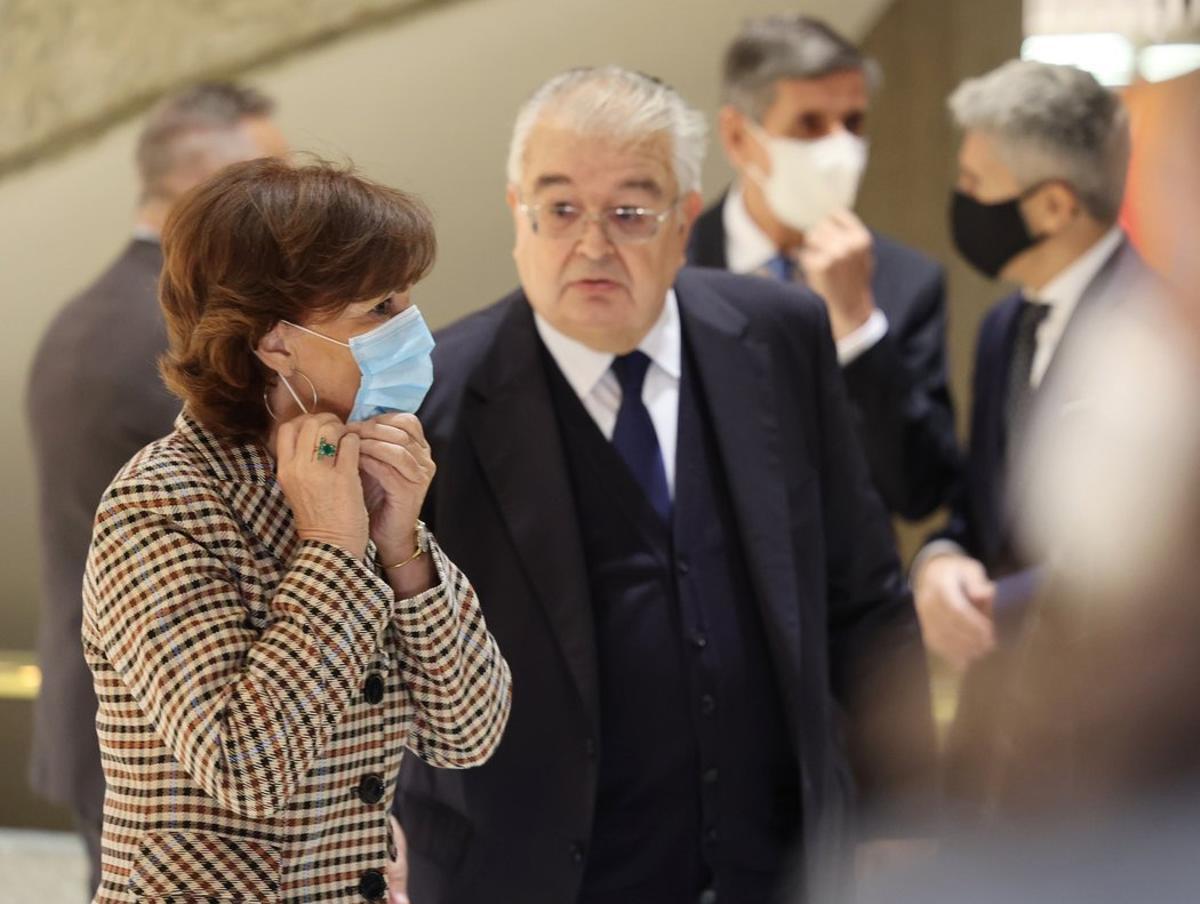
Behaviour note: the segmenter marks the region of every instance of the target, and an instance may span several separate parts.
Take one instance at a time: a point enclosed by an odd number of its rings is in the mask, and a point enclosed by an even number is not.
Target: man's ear
[[[515,258],[521,239],[521,220],[524,216],[520,208],[520,190],[518,186],[511,182],[507,184],[505,199],[513,218],[514,240],[512,254]]]
[[[1068,185],[1058,182],[1052,182],[1047,184],[1030,199],[1031,203],[1027,215],[1032,231],[1037,234],[1055,235],[1060,232],[1084,210],[1077,195]]]
[[[723,105],[718,114],[718,134],[725,154],[731,166],[740,173],[748,165],[755,162],[754,156],[758,149],[746,126],[745,115],[730,104]]]
[[[292,375],[296,369],[295,358],[287,342],[286,335],[287,325],[280,320],[260,339],[253,352],[265,366],[277,373],[287,377]]]
[[[697,218],[703,210],[703,200],[701,194],[696,191],[689,191],[680,201],[680,209],[682,216],[682,221],[685,231],[689,231]]]
[[[1053,183],[1047,187],[1047,197],[1046,202],[1049,214],[1057,220],[1060,227],[1076,217],[1084,210],[1081,201],[1073,189],[1061,183]]]

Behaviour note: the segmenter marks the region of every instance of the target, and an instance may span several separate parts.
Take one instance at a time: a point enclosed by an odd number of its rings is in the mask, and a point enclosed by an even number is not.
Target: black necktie
[[[1049,313],[1049,304],[1023,300],[1018,312],[1016,334],[1009,374],[1006,405],[1006,422],[1009,450],[1018,449],[1023,440],[1035,392],[1031,384],[1032,367],[1037,348],[1037,330]]]
[[[612,443],[643,490],[648,501],[664,521],[670,521],[671,501],[663,459],[656,432],[650,415],[642,400],[643,385],[651,360],[642,351],[635,351],[614,359],[612,369],[621,387],[622,395],[612,439]]]

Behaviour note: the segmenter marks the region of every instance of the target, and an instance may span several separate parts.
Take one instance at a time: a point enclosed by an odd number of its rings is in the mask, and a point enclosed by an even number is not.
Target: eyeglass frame
[[[650,242],[657,238],[665,221],[676,211],[683,199],[680,195],[665,210],[659,211],[638,205],[616,205],[603,208],[597,212],[581,208],[580,221],[582,225],[576,240],[586,235],[587,223],[596,222],[605,238],[612,245],[638,245]],[[606,215],[617,210],[637,211],[639,215],[652,214],[655,225],[652,233],[644,238],[626,238],[614,239],[608,230]],[[543,236],[538,224],[538,212],[545,205],[541,202],[531,204],[521,200],[517,206],[526,217],[535,235]],[[560,204],[565,202],[545,202],[552,204]],[[567,235],[556,237],[566,239]]]

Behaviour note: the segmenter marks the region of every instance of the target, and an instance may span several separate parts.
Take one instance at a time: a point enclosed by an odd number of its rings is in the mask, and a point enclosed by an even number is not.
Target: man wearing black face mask
[[[1118,98],[1080,69],[1015,60],[982,77],[966,81],[950,99],[950,109],[964,133],[950,218],[955,244],[964,258],[985,275],[1016,283],[1021,289],[998,303],[985,318],[977,343],[969,460],[948,527],[918,554],[911,575],[927,647],[961,669],[981,659],[997,646],[997,637],[1019,614],[1037,583],[1032,563],[1012,541],[1008,486],[1010,465],[1020,452],[1029,418],[1042,396],[1040,389],[1054,379],[1059,352],[1077,332],[1080,321],[1106,306],[1136,298],[1151,276],[1118,224],[1130,149],[1128,116]],[[973,677],[965,684],[957,734],[979,735],[972,720],[988,723],[987,707],[971,705]],[[983,671],[998,668],[992,655]]]

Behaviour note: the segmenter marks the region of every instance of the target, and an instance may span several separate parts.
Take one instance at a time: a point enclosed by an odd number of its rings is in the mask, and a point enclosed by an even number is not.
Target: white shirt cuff
[[[915,557],[909,571],[910,584],[915,587],[921,571],[928,562],[937,557],[951,555],[967,555],[966,551],[956,542],[946,539],[940,539],[932,541],[921,548]]]
[[[838,361],[841,366],[847,366],[879,342],[887,334],[888,324],[886,316],[880,309],[876,308],[862,325],[836,343]]]

